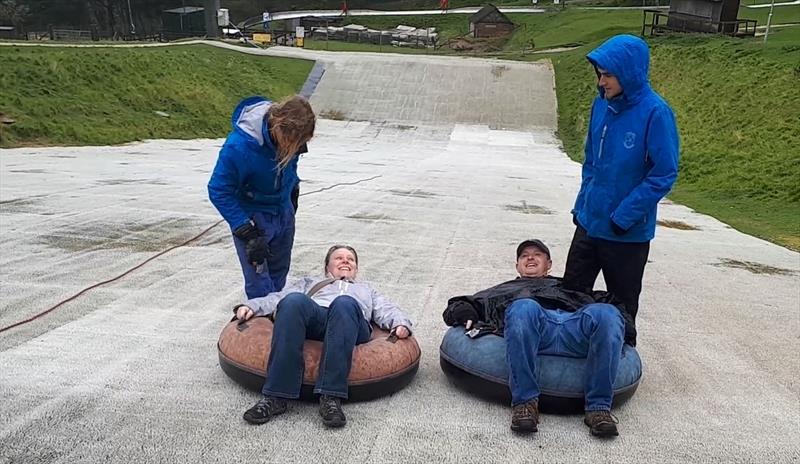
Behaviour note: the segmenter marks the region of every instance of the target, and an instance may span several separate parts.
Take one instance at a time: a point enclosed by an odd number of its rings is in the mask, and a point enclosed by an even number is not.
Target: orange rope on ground
[[[225,220],[219,220],[195,236],[179,244],[162,251],[149,258],[132,268],[113,278],[94,284],[63,300],[43,311],[27,319],[9,325],[0,329],[0,333],[33,321],[49,313],[63,305],[77,298],[87,292],[101,286],[115,281],[137,270],[146,264],[167,253],[177,248],[182,247],[200,238],[212,229],[223,222]],[[372,177],[351,182],[339,183],[313,191],[301,194],[301,196],[317,193],[340,186],[347,185],[354,185],[381,177],[381,175],[377,175]]]
[[[77,298],[90,290],[115,281],[127,275],[140,268],[151,261],[175,249],[186,245],[198,239],[215,227],[224,221],[220,220],[206,229],[201,233],[182,243],[171,247],[156,254],[134,267],[115,277],[95,284],[83,289],[74,295],[27,319],[15,323],[0,329],[0,333],[4,332],[18,326],[28,323],[41,317],[51,312],[61,306]]]

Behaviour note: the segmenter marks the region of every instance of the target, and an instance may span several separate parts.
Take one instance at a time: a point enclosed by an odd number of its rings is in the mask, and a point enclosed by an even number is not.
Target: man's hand
[[[236,316],[238,320],[243,321],[248,320],[254,316],[254,311],[249,307],[245,305],[242,305],[237,308]]]
[[[270,254],[268,240],[261,233],[253,223],[249,222],[232,231],[234,235],[245,242],[245,251],[249,262],[255,266],[260,264],[265,261]]]
[[[394,333],[399,339],[403,339],[407,338],[410,334],[410,333],[409,329],[405,326],[399,326],[394,329]]]
[[[473,306],[465,302],[459,302],[453,307],[452,316],[454,321],[454,325],[466,325],[480,319],[479,315]]]

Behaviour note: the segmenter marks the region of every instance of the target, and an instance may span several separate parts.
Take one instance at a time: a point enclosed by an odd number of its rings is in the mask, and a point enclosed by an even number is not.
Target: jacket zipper
[[[599,151],[598,156],[598,160],[602,159],[603,150],[604,146],[604,141],[606,134],[607,129],[607,125],[608,124],[604,125],[603,130],[601,135]]]
[[[349,285],[349,283],[345,281],[341,280],[337,280],[338,285],[339,295],[344,295],[348,289]]]

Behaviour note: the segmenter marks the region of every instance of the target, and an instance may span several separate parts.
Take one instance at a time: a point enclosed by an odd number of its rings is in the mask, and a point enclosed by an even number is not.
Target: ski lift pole
[[[132,15],[130,0],[127,1],[128,12],[128,16],[130,24],[130,31],[131,35],[135,35],[136,34],[134,22]]]
[[[764,42],[766,45],[771,25],[771,19],[773,15],[775,0],[772,0],[769,13],[766,27],[766,31],[764,37]]]

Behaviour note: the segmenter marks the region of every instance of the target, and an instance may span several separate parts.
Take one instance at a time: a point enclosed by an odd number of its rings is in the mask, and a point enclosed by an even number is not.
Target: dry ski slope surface
[[[665,201],[660,219],[692,226],[692,231],[659,226],[646,275],[639,326],[645,377],[635,397],[617,410],[622,436],[608,443],[591,439],[579,416],[543,416],[539,434],[517,438],[509,429],[509,407],[480,401],[450,385],[438,366],[438,344],[445,330],[440,315],[448,297],[478,290],[513,276],[514,247],[522,238],[539,237],[552,246],[555,274],[561,273],[572,230],[568,213],[579,184],[579,165],[567,159],[554,138],[556,104],[550,65],[406,56],[280,52],[318,59],[327,67],[311,102],[325,118],[300,166],[303,183],[292,275],[317,273],[325,250],[333,242],[350,243],[360,251],[362,276],[373,281],[412,314],[423,355],[417,378],[403,391],[378,401],[346,405],[347,427],[336,432],[323,429],[314,404],[296,404],[289,413],[260,428],[244,424],[240,414],[258,398],[228,379],[218,367],[215,342],[232,306],[242,298],[240,273],[226,227],[218,226],[196,242],[171,252],[118,281],[92,291],[44,317],[0,335],[0,462],[277,462],[797,462],[799,437],[798,384],[798,254],[737,232],[714,219]],[[0,152],[0,292],[0,327],[24,319],[85,287],[123,272],[156,252],[189,238],[220,219],[206,199],[205,185],[221,140],[156,141],[112,147],[15,149]]]

